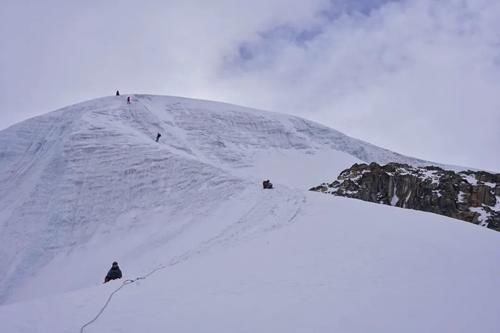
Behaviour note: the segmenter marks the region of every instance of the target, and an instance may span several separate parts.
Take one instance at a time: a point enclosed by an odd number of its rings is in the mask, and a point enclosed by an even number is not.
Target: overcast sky
[[[118,88],[124,93],[147,93],[209,99],[296,115],[317,121],[350,135],[404,154],[435,161],[500,171],[500,1],[494,0],[241,0],[125,1],[88,0],[82,1],[52,0],[0,0],[0,129],[22,120],[84,100],[112,94]]]

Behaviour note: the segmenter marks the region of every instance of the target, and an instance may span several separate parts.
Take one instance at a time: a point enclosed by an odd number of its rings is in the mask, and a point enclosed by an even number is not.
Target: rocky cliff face
[[[500,174],[495,174],[482,171],[468,171],[456,172],[433,166],[421,167],[414,167],[404,164],[392,163],[382,166],[376,163],[368,164],[355,164],[350,168],[345,170],[338,176],[337,180],[329,184],[324,183],[309,190],[316,191],[373,202],[405,208],[420,210],[448,216],[500,231]]]

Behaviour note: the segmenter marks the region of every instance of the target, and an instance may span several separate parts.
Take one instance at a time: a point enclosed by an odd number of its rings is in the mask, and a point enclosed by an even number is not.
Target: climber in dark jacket
[[[269,181],[271,180],[264,180],[263,183],[263,189],[271,189],[273,188],[273,184]]]
[[[122,277],[122,273],[119,267],[117,262],[113,262],[112,265],[111,269],[108,272],[105,278],[104,284],[105,283],[111,280],[117,279],[121,279]]]

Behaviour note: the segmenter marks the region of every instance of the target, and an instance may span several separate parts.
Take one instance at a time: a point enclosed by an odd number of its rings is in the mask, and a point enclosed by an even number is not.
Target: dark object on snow
[[[130,96],[128,96],[127,99],[127,104],[131,104]]]
[[[161,136],[161,134],[159,133],[157,133],[156,140],[154,141],[158,142]]]
[[[266,189],[272,189],[273,187],[272,182],[271,184],[270,180],[264,180],[263,183],[263,188]]]
[[[105,278],[104,283],[106,283],[111,280],[120,279],[122,278],[122,273],[119,267],[117,262],[113,262],[112,265],[111,269],[108,272]]]
[[[116,91],[116,96],[120,96],[119,90]]]

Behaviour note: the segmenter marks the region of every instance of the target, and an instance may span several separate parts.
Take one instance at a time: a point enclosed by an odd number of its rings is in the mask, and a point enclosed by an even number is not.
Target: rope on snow
[[[126,286],[134,283],[140,280],[144,280],[145,279],[156,272],[162,269],[166,268],[166,266],[162,265],[147,273],[146,275],[138,277],[134,279],[128,279],[124,281],[123,281],[122,285],[113,291],[108,297],[104,305],[103,306],[93,319],[84,324],[80,329],[80,333],[83,333],[85,328],[89,326],[95,322],[102,314],[108,306],[110,304],[111,300],[116,293]]]

